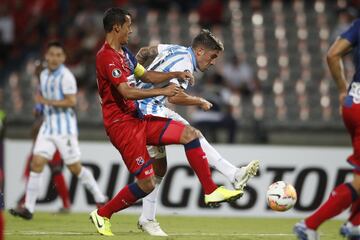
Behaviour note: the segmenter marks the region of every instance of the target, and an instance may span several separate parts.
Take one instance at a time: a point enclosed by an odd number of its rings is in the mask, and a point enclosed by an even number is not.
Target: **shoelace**
[[[149,221],[149,223],[153,226],[151,227],[155,228],[155,230],[159,231],[163,231],[160,229],[160,225],[159,222],[153,221]]]

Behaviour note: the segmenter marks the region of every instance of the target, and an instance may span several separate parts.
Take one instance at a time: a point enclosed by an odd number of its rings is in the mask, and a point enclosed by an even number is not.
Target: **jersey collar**
[[[195,54],[192,48],[190,47],[187,48],[187,49],[191,56],[193,67],[194,65],[194,71],[196,72],[198,70],[198,66],[196,60]]]

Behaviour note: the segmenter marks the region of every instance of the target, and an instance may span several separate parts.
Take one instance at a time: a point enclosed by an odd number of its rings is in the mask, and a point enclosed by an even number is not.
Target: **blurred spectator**
[[[0,43],[2,44],[9,45],[13,44],[14,38],[14,29],[15,25],[14,24],[13,18],[10,13],[8,7],[5,5],[0,5]]]
[[[213,104],[213,106],[210,110],[205,112],[200,109],[196,109],[191,115],[192,124],[196,127],[212,142],[217,142],[218,138],[217,134],[219,129],[225,129],[227,134],[227,143],[234,143],[235,141],[237,124],[236,120],[233,115],[233,109],[225,97],[229,95],[229,90],[225,86],[224,81],[221,75],[217,73],[208,72],[205,78],[205,82],[201,85],[200,94],[203,98],[207,100]]]
[[[331,34],[331,42],[334,42],[338,36],[342,33],[348,28],[352,21],[353,17],[348,10],[344,9],[340,9],[338,13],[337,22]]]
[[[203,0],[199,6],[198,11],[200,18],[200,24],[205,28],[210,28],[212,25],[221,24],[223,19],[223,4],[221,0]]]
[[[234,91],[239,93],[244,96],[248,96],[255,91],[257,87],[256,80],[255,82],[254,72],[252,68],[245,60],[245,54],[241,54],[238,56],[234,55],[230,62],[225,63],[223,69],[223,76],[227,85]]]

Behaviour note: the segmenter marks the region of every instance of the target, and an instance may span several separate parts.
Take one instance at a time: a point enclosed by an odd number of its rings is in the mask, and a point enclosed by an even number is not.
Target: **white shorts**
[[[41,156],[49,160],[49,161],[53,159],[54,153],[59,150],[61,157],[66,165],[70,165],[80,160],[81,154],[78,141],[78,135],[48,135],[38,134],[32,154]]]
[[[177,113],[170,109],[165,107],[163,107],[160,111],[155,114],[151,114],[151,115],[156,116],[168,118],[170,118],[176,121],[182,122],[185,125],[190,125],[188,121],[187,121],[181,116]],[[148,145],[147,148],[149,154],[151,158],[156,159],[158,159],[166,157],[166,153],[165,146],[152,146]]]

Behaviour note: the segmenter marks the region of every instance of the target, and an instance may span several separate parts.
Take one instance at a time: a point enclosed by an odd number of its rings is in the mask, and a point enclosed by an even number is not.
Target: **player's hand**
[[[202,98],[200,98],[201,103],[200,106],[204,111],[206,111],[210,110],[210,109],[213,105],[213,104]]]
[[[36,94],[35,97],[35,102],[41,104],[47,105],[49,104],[47,99],[45,99],[42,95],[38,94]]]
[[[339,97],[339,115],[342,116],[342,106],[344,105],[345,97],[347,96],[347,92],[346,91],[344,92],[340,92]]]
[[[163,91],[163,95],[169,97],[175,96],[175,95],[179,93],[181,89],[180,88],[179,86],[174,84],[170,84],[170,85],[162,89]]]
[[[195,81],[194,77],[192,73],[188,71],[183,71],[185,72],[177,72],[177,78],[187,81],[188,81],[191,86],[193,86],[195,82]]]

